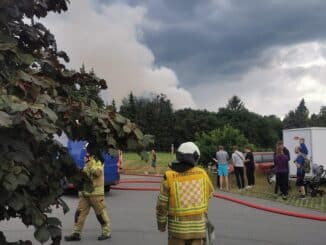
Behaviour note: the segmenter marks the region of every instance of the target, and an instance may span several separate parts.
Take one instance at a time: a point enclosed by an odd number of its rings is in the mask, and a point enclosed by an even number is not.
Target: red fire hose
[[[321,221],[326,221],[326,216],[320,216],[295,212],[280,209],[276,208],[268,207],[239,199],[238,198],[234,198],[223,194],[218,193],[214,193],[214,197],[222,199],[233,202],[238,204],[257,209],[262,210],[268,212],[284,215],[289,216],[306,219]],[[161,189],[158,187],[131,187],[115,186],[110,187],[113,189],[120,190],[142,191],[158,191]],[[120,182],[121,184],[126,183],[137,183],[135,184],[144,183],[160,183],[160,181],[150,180],[136,180],[129,179],[125,180],[121,180]],[[151,176],[149,177],[153,177],[155,176]]]

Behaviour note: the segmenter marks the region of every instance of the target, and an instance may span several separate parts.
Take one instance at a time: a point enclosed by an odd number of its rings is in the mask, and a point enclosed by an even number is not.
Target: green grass
[[[256,170],[256,184],[254,188],[246,190],[240,192],[236,185],[234,173],[229,176],[230,182],[230,193],[236,193],[242,195],[265,199],[274,201],[289,205],[306,208],[317,210],[324,212],[326,212],[326,194],[322,197],[315,197],[313,198],[309,196],[305,199],[301,199],[297,198],[298,192],[294,182],[291,185],[291,189],[289,192],[289,197],[287,200],[283,200],[280,196],[274,194],[274,186],[267,183],[265,175]],[[125,173],[146,174],[148,173],[151,174],[164,173],[168,169],[168,165],[175,159],[175,155],[171,155],[170,153],[157,152],[157,167],[156,172],[150,165],[151,163],[150,159],[147,163],[145,161],[141,160],[139,155],[135,153],[124,153],[124,158],[123,167]],[[215,186],[216,186],[216,174],[209,173]],[[321,187],[326,191],[326,186]]]
[[[305,208],[314,209],[319,211],[326,212],[326,194],[322,197],[318,196],[319,197],[312,197],[308,194],[305,199],[298,198],[298,187],[296,187],[294,180],[290,185],[289,196],[287,200],[283,200],[279,195],[274,194],[274,184],[271,185],[267,183],[265,174],[260,173],[257,169],[256,174],[256,183],[255,187],[251,189],[241,190],[241,191],[237,188],[234,174],[229,175],[230,185],[230,192],[242,195],[254,197],[279,202],[288,205]],[[216,187],[216,174],[210,174],[211,177]],[[326,188],[324,185],[322,188],[326,192]]]
[[[168,164],[169,164],[175,159],[175,155],[173,155],[169,153],[158,152],[157,155],[156,172],[151,166],[151,155],[148,162],[141,160],[140,156],[136,153],[124,153],[123,156],[123,167],[125,172],[128,173],[144,174],[145,173],[164,173],[168,168]]]

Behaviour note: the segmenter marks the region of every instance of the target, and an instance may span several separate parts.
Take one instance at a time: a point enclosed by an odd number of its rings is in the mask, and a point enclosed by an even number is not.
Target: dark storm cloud
[[[280,46],[314,40],[321,40],[325,38],[326,8],[326,1],[302,0],[303,1],[259,0],[244,1],[240,0],[236,1],[218,0],[214,1],[202,0],[191,0],[177,1],[173,0],[135,1],[122,1],[122,2],[135,5],[140,4],[147,7],[147,18],[158,26],[157,28],[145,27],[144,32],[144,41],[151,49],[155,55],[157,64],[165,65],[175,70],[183,84],[190,85],[199,81],[203,82],[212,81],[221,77],[228,77],[241,73],[254,66],[263,66],[266,60],[262,60],[260,54],[265,50],[274,46]]]

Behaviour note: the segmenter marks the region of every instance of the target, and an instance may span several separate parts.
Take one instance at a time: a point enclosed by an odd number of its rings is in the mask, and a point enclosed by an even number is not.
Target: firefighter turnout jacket
[[[85,166],[83,170],[92,181],[92,182],[94,189],[91,193],[83,191],[82,193],[84,196],[97,195],[104,195],[104,166],[101,161],[98,161],[92,157],[90,157],[88,161],[85,164]]]
[[[160,191],[158,198],[156,210],[158,229],[161,230],[165,230],[166,225],[168,225],[169,236],[180,239],[188,240],[189,239],[198,239],[205,238],[206,234],[206,226],[208,206],[208,202],[214,191],[213,185],[205,170],[198,167],[194,167],[184,172],[178,172],[171,170],[167,171],[161,184]]]
[[[111,225],[109,216],[106,209],[106,204],[104,194],[104,166],[101,161],[98,161],[91,156],[86,163],[83,170],[88,176],[92,181],[94,189],[92,192],[88,192],[84,191],[79,192],[79,196],[80,200],[75,214],[75,224],[72,232],[80,234],[83,228],[85,221],[90,210],[92,208],[94,209],[96,216],[102,228],[102,234],[109,236],[111,233]]]

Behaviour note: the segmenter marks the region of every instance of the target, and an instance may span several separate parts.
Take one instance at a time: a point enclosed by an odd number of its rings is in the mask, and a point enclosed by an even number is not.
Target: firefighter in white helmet
[[[204,169],[195,166],[198,161],[200,156],[200,152],[197,146],[191,142],[187,142],[180,145],[176,153],[177,160],[170,165],[170,170],[167,170],[162,181],[156,209],[158,229],[163,233],[168,225],[168,245],[197,245],[206,244],[207,224],[207,220],[208,202],[214,191],[213,184]]]

